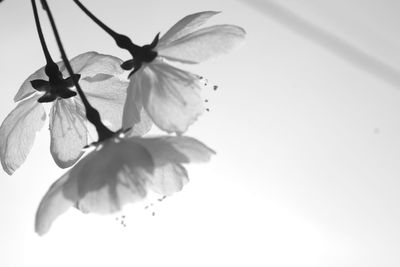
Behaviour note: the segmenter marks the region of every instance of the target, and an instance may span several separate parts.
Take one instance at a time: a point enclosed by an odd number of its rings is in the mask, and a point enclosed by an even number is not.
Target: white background
[[[279,0],[280,7],[268,0],[202,0],[136,1],[124,0],[102,1],[88,0],[83,3],[114,30],[130,36],[135,43],[142,45],[150,42],[159,30],[163,33],[179,19],[191,13],[207,10],[224,11],[209,23],[238,24],[248,32],[246,44],[231,54],[187,69],[207,77],[210,85],[216,84],[220,86],[216,92],[209,85],[204,91],[210,110],[186,133],[201,140],[216,150],[217,154],[209,164],[188,166],[191,182],[179,193],[147,209],[141,204],[128,207],[124,212],[127,228],[120,224],[121,217],[84,215],[72,209],[57,220],[46,237],[38,237],[33,230],[34,215],[39,201],[49,187],[64,171],[57,168],[50,156],[47,126],[37,137],[36,142],[24,165],[11,177],[2,172],[0,176],[0,266],[182,266],[400,266],[400,196],[400,79],[396,70],[400,68],[399,1],[347,0],[332,1],[306,0]],[[0,119],[4,119],[15,106],[12,99],[25,78],[45,63],[36,32],[29,1],[5,0],[0,6],[0,84],[1,92]],[[53,1],[49,0],[69,57],[91,50],[128,59],[130,55],[116,47],[111,38],[81,13],[71,1]],[[60,59],[43,12],[42,20],[54,59]]]

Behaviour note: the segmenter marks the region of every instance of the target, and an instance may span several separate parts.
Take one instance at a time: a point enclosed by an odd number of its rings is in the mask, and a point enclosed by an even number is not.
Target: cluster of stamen
[[[208,79],[203,77],[204,76],[198,76],[196,77],[200,80],[202,85],[207,88],[207,87],[210,88]],[[209,106],[208,108],[209,100],[208,98],[207,98],[203,101],[208,104],[207,105],[205,109],[208,113],[210,110]],[[218,87],[217,85],[212,85],[212,90],[215,91],[219,88]]]

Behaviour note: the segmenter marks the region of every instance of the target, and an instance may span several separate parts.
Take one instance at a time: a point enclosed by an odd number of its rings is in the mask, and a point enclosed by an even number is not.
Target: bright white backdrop
[[[399,266],[400,225],[400,163],[400,92],[395,73],[400,67],[398,34],[400,21],[396,13],[400,5],[395,1],[348,1],[284,0],[278,10],[269,0],[137,1],[119,0],[109,1],[85,0],[85,4],[115,30],[130,35],[137,44],[149,43],[157,32],[164,32],[179,19],[188,14],[205,10],[223,10],[211,23],[228,23],[240,25],[248,31],[247,44],[233,53],[190,69],[208,78],[210,84],[219,84],[219,90],[205,89],[210,110],[187,132],[217,150],[217,154],[209,164],[188,167],[191,181],[183,191],[148,209],[141,204],[127,208],[124,212],[127,228],[120,225],[121,218],[84,215],[72,210],[58,219],[47,236],[39,237],[33,232],[33,220],[37,205],[50,184],[62,174],[50,157],[48,132],[46,128],[41,132],[25,164],[12,177],[0,173],[0,209],[1,213],[0,244],[0,266],[114,266],[118,265],[139,266]],[[12,99],[20,85],[27,76],[45,63],[36,33],[29,1],[6,0],[0,6],[0,84],[1,92],[0,119],[4,118],[15,106]],[[69,1],[50,1],[69,57],[91,50],[115,55],[127,60],[128,55],[115,47],[114,43]],[[58,58],[58,49],[49,43],[54,58]]]

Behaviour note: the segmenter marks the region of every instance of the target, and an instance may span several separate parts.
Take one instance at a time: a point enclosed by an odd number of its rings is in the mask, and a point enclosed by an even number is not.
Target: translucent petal
[[[79,198],[78,191],[77,180],[77,176],[79,173],[79,169],[82,165],[85,159],[80,162],[72,169],[65,174],[53,184],[42,199],[37,210],[35,220],[35,232],[40,235],[44,235],[48,232],[54,220],[63,213],[65,212],[77,202]]]
[[[81,197],[78,203],[77,207],[85,212],[91,212],[104,214],[111,213],[118,211],[126,204],[135,202],[145,197],[147,193],[147,183],[151,174],[154,172],[154,166],[152,158],[145,148],[139,145],[119,139],[117,144],[112,140],[108,140],[104,145],[85,165],[80,173],[79,182],[79,194]]]
[[[134,75],[135,79],[131,79],[129,86],[127,90],[127,95],[124,107],[123,114],[123,128],[125,129],[132,128],[131,135],[140,136],[146,134],[151,128],[153,123],[143,108],[142,99],[140,95],[140,84],[141,76],[142,71],[139,69],[138,75]]]
[[[56,218],[74,205],[84,212],[105,213],[112,213],[120,210],[124,204],[137,201],[145,197],[147,192],[147,184],[150,176],[154,171],[154,164],[150,155],[145,148],[137,144],[120,139],[119,138],[117,143],[115,139],[109,139],[101,144],[95,151],[93,151],[80,161],[69,171],[52,185],[41,201],[36,216],[35,230],[40,236],[49,231],[51,225]]]
[[[120,66],[122,64],[122,60],[116,57],[97,53],[98,52],[91,51],[79,55],[70,60],[70,63],[75,73],[81,74],[81,79],[86,79],[90,76],[92,78],[100,74],[104,80],[104,74],[109,75],[118,75],[124,72]],[[69,77],[68,72],[62,62],[60,69],[65,77]]]
[[[185,132],[190,125],[204,112],[203,102],[200,93],[200,86],[198,78],[192,74],[173,67],[164,63],[155,61],[146,67],[141,75],[134,75],[135,77],[140,76],[140,90],[145,109],[155,124],[164,131],[171,132],[181,133]]]
[[[127,80],[122,80],[115,76],[114,76],[105,80],[95,81],[88,81],[84,79],[79,82],[86,95],[91,105],[96,108],[99,112],[102,120],[111,130],[115,131],[120,129],[122,125],[122,115],[125,101],[126,97],[126,89],[129,83]],[[81,103],[80,98],[74,98],[77,102]]]
[[[32,97],[21,101],[17,106],[4,120],[0,128],[0,150],[1,162],[4,170],[10,175],[19,167],[22,165],[33,145],[36,134],[43,126],[46,119],[46,114],[42,104],[38,103],[37,100],[40,95],[36,95]]]
[[[185,168],[179,164],[167,164],[161,167],[157,167],[153,175],[150,180],[149,188],[156,193],[166,196],[172,195],[172,194],[182,190],[183,186],[189,183],[188,174]]]
[[[54,160],[59,167],[64,168],[70,167],[72,165],[80,158],[83,153],[83,148],[87,143],[87,132],[85,123],[86,123],[84,108],[82,105],[70,98],[66,99],[57,99],[54,103],[50,115],[50,122],[51,142],[50,149]]]
[[[216,153],[214,151],[201,142],[193,138],[186,136],[164,136],[166,137],[146,138],[138,138],[134,137],[130,139],[133,142],[138,142],[147,149],[150,153],[157,167],[164,164],[173,163],[205,162],[209,161],[211,156]]]
[[[160,39],[158,43],[158,47],[164,46],[177,39],[195,30],[202,25],[209,19],[213,16],[219,13],[214,11],[204,11],[206,12],[201,12],[189,15],[185,17],[179,21],[164,34]]]
[[[202,29],[189,34],[168,44],[169,45],[160,46],[157,51],[159,56],[165,57],[167,59],[187,63],[198,63],[219,55],[224,54],[229,52],[240,44],[241,44],[245,37],[245,32],[241,27],[230,25],[218,25]]]

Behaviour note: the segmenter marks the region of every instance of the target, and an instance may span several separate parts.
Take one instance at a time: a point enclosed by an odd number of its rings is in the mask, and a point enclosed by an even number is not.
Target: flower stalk
[[[102,141],[114,135],[115,133],[109,129],[102,123],[99,112],[89,103],[76,78],[75,77],[73,70],[70,64],[57,29],[55,22],[50,9],[48,5],[46,0],[41,0],[43,7],[47,14],[60,51],[62,59],[68,72],[70,77],[74,77],[73,81],[79,95],[84,105],[87,119],[94,125],[97,131],[98,135],[98,141]]]
[[[125,49],[129,51],[132,50],[139,50],[140,46],[135,45],[130,39],[130,38],[124,35],[120,34],[116,32],[106,25],[92,13],[78,0],[73,0],[76,5],[91,19],[100,27],[112,37],[115,41],[119,47]]]
[[[59,69],[57,65],[52,59],[47,47],[43,34],[39,18],[36,4],[35,0],[31,0],[34,15],[36,28],[37,30],[41,45],[43,52],[45,56],[46,62],[45,72],[48,77],[51,78],[57,76],[59,72]]]

